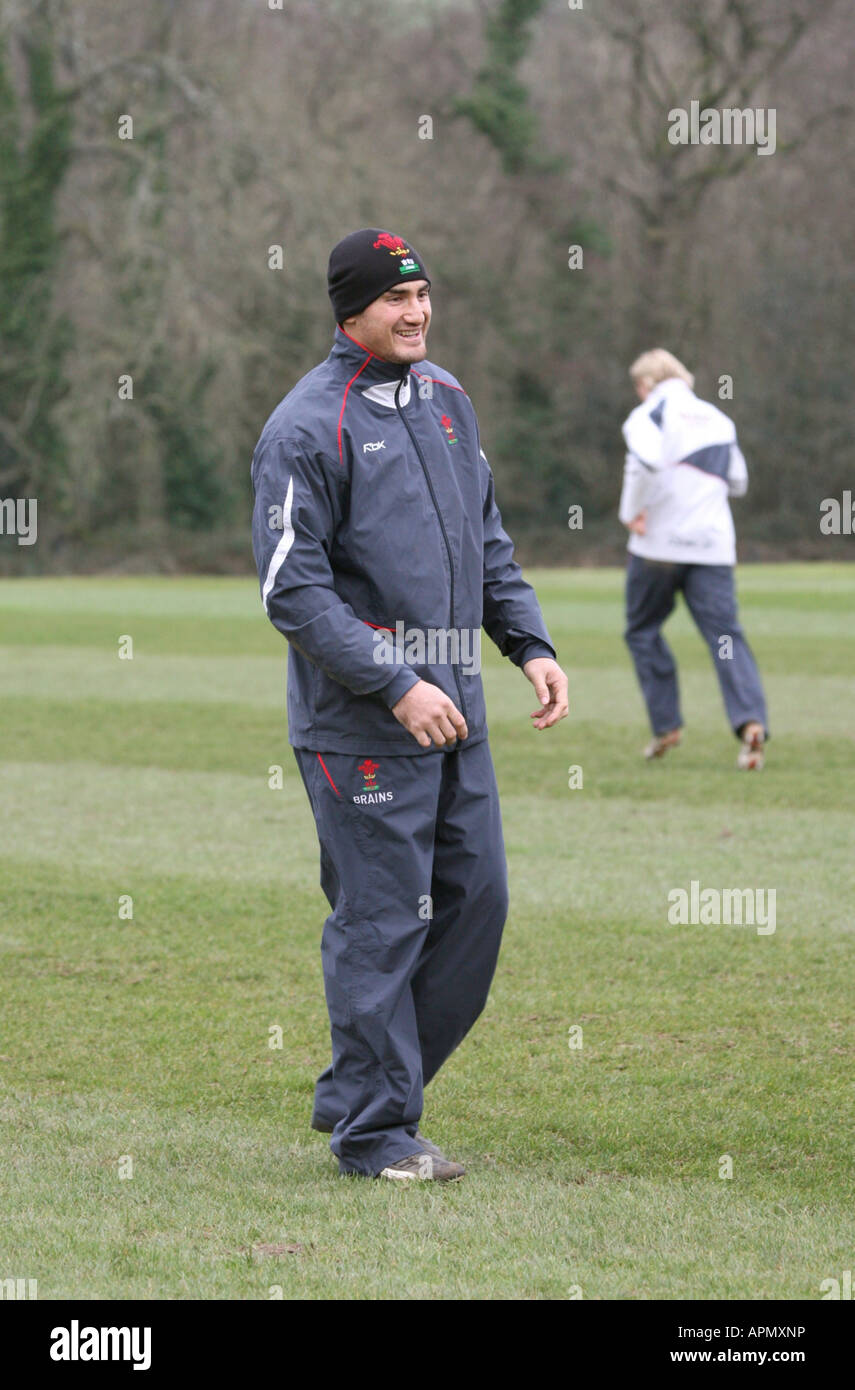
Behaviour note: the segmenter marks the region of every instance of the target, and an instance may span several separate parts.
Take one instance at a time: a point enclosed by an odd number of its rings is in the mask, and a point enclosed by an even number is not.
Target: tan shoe
[[[396,1180],[418,1180],[451,1181],[460,1180],[465,1174],[465,1168],[459,1163],[449,1160],[437,1150],[437,1155],[421,1150],[383,1168],[378,1177]]]
[[[678,746],[681,741],[681,729],[676,729],[656,736],[644,749],[644,758],[648,760],[663,757],[669,748]]]
[[[742,742],[737,758],[737,767],[742,770],[762,770],[764,763],[765,730],[759,722],[754,721],[744,724],[742,731]]]

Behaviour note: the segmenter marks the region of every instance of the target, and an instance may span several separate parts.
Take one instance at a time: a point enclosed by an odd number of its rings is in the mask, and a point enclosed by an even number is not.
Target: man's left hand
[[[532,713],[533,727],[540,729],[548,728],[569,714],[568,687],[568,677],[555,660],[550,658],[532,658],[523,665],[523,672],[533,685],[542,707]]]

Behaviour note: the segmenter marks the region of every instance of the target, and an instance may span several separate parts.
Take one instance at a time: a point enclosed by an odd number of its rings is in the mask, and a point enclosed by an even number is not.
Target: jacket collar
[[[681,378],[670,377],[656,384],[650,391],[642,404],[646,409],[657,404],[661,400],[673,394],[678,394],[682,392],[692,392],[692,389],[686,381]]]
[[[409,376],[409,364],[396,364],[387,362],[372,353],[337,325],[334,343],[328,359],[333,362],[341,364],[348,372],[349,378],[359,372],[359,384],[363,389],[372,385],[385,382],[397,383],[402,380],[406,381]]]

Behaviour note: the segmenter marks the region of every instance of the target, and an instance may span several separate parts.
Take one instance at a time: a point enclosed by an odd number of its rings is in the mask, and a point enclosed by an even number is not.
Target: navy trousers
[[[321,853],[321,884],[332,909],[323,929],[321,951],[333,1060],[317,1080],[312,1121],[334,1127],[330,1144],[342,1171],[375,1176],[387,1165],[416,1151],[415,1137],[423,1107],[423,1089],[464,1037],[484,1008],[496,965],[508,905],[506,865],[497,786],[488,741],[425,755],[365,756],[294,749],[315,818]]]
[[[626,582],[627,623],[624,637],[630,649],[654,734],[660,734],[682,726],[676,663],[660,629],[674,607],[677,593],[681,590],[694,621],[710,649],[730,725],[736,734],[746,721],[759,721],[768,732],[766,702],[758,669],[738,618],[733,566],[682,564],[649,560],[630,554]]]

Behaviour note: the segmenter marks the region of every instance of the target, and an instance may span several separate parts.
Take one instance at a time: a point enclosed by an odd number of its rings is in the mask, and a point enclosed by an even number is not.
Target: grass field
[[[285,645],[264,618],[254,582],[218,579],[74,579],[0,582],[0,938],[3,1000],[0,1045],[0,1278],[37,1278],[39,1298],[326,1298],[690,1298],[820,1298],[820,1282],[855,1267],[855,1212],[852,1201],[853,938],[855,790],[855,569],[843,565],[740,570],[743,618],[767,684],[773,737],[763,774],[739,774],[708,655],[681,609],[668,628],[681,664],[687,741],[663,763],[648,767],[638,756],[648,730],[621,634],[621,574],[616,571],[532,572],[571,684],[571,718],[547,734],[530,730],[531,688],[490,646],[485,679],[509,861],[512,905],[493,993],[482,1019],[427,1092],[423,1130],[469,1167],[463,1184],[404,1186],[339,1177],[325,1138],[308,1130],[313,1080],[329,1058],[318,941],[327,906],[319,888],[315,831],[285,732]],[[695,879],[704,887],[774,887],[778,928],[668,925],[667,892]],[[270,765],[284,767],[284,788],[268,788]],[[119,919],[119,896],[133,896],[133,920]],[[568,789],[569,765],[582,766],[584,787]],[[118,659],[120,636],[133,637],[133,660]],[[582,1025],[582,1049],[568,1046],[570,1026]],[[282,1049],[267,1045],[273,1025],[282,1027]],[[733,1178],[719,1177],[722,1156],[732,1157]]]

